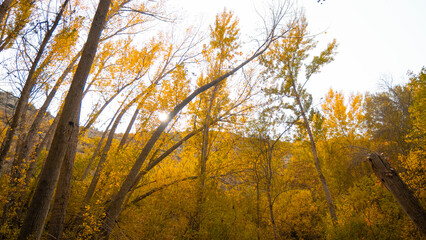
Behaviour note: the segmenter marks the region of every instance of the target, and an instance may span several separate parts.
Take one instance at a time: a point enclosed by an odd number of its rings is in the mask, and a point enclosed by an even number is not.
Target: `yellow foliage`
[[[342,93],[336,92],[330,89],[326,96],[322,106],[324,117],[324,127],[327,131],[328,138],[333,138],[339,136],[343,136],[347,138],[349,142],[353,141],[358,137],[362,137],[364,132],[363,127],[364,119],[362,106],[363,100],[362,96],[358,94],[356,95],[351,95],[348,101],[347,105],[345,105],[344,97]]]

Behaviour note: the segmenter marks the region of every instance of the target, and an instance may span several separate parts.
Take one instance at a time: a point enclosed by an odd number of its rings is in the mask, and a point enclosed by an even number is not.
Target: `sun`
[[[164,112],[160,112],[159,114],[158,112],[158,117],[161,122],[163,122],[167,120],[168,120],[168,113]]]

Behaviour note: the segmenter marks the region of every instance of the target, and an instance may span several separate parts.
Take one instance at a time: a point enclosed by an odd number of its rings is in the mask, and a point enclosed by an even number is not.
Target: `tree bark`
[[[421,205],[416,197],[414,196],[405,183],[399,176],[397,172],[391,166],[385,158],[376,153],[373,153],[368,156],[368,159],[372,167],[373,171],[377,177],[383,184],[392,194],[400,205],[416,226],[423,235],[426,238],[426,212]]]
[[[77,133],[74,133],[67,151],[62,165],[57,188],[55,193],[54,202],[52,207],[48,234],[47,239],[51,240],[62,239],[62,234],[63,234],[66,212],[67,205],[68,205],[71,187],[71,183],[73,171],[73,167],[75,158],[78,141]],[[74,122],[78,122],[77,118]]]
[[[66,0],[61,7],[59,12],[56,17],[52,27],[47,31],[38,51],[35,59],[31,66],[31,68],[29,72],[15,111],[10,128],[2,144],[2,147],[0,151],[0,173],[2,163],[8,153],[14,136],[17,131],[20,132],[18,142],[16,145],[16,152],[14,160],[13,160],[10,174],[11,178],[10,186],[11,190],[8,197],[8,202],[4,205],[3,212],[3,218],[2,223],[6,222],[9,213],[9,209],[17,207],[21,204],[21,197],[24,192],[22,181],[21,183],[23,162],[19,157],[18,153],[24,152],[28,152],[28,150],[23,148],[24,143],[23,136],[24,128],[26,117],[26,113],[28,105],[28,101],[31,91],[35,84],[35,78],[34,74],[45,48],[60,20],[67,4],[69,0]],[[12,222],[17,224],[18,220],[16,215],[12,217]]]
[[[73,134],[78,133],[78,123],[74,123],[77,114],[79,116],[83,90],[94,59],[101,34],[105,24],[105,20],[110,6],[111,0],[100,1],[94,17],[82,55],[65,101],[64,106],[55,133],[51,147],[40,175],[40,179],[19,235],[18,239],[40,239],[43,229],[53,194],[59,175],[62,163],[68,147],[73,138]]]

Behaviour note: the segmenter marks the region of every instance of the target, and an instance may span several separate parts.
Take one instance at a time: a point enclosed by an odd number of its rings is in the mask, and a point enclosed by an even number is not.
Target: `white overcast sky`
[[[321,73],[312,78],[308,88],[317,100],[331,88],[348,94],[353,93],[373,92],[379,89],[380,79],[393,77],[394,83],[407,82],[406,74],[408,70],[418,73],[422,66],[426,66],[426,0],[327,0],[320,5],[316,0],[298,0],[295,4],[303,8],[312,34],[326,32],[317,37],[319,48],[323,48],[335,37],[339,45],[335,61],[326,66]],[[242,30],[253,29],[254,24],[260,26],[260,20],[255,10],[268,4],[271,0],[169,0],[167,3],[175,5],[177,10],[182,12],[194,22],[208,25],[212,23],[216,14],[226,8],[233,11],[239,17]],[[251,34],[247,32],[242,33],[246,36]]]

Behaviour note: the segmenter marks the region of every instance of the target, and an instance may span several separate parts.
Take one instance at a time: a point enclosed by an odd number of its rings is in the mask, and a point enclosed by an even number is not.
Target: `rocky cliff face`
[[[1,121],[3,122],[7,119],[2,119],[5,117],[10,117],[13,113],[13,111],[15,107],[18,100],[18,98],[16,97],[11,93],[0,90],[0,110],[2,118]]]
[[[16,107],[18,101],[18,97],[15,96],[11,93],[0,89],[0,120],[3,124],[5,123],[13,116],[15,107]],[[37,110],[35,107],[30,104],[27,114],[28,119],[34,119],[31,117],[35,117]],[[49,113],[46,113],[48,114],[47,118],[52,120],[53,116]]]
[[[18,97],[14,96],[12,93],[4,91],[5,90],[0,89],[0,131],[5,128],[6,124],[10,120],[14,113],[14,110],[16,106],[18,101]],[[38,110],[31,104],[26,115],[28,124],[30,124],[36,115]],[[87,137],[92,138],[101,137],[103,132],[99,131],[93,127],[88,130]],[[52,121],[54,117],[49,113],[46,114],[49,115],[45,119]],[[46,129],[49,124],[43,124]],[[48,122],[45,120],[46,123]]]

